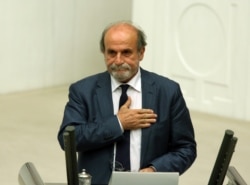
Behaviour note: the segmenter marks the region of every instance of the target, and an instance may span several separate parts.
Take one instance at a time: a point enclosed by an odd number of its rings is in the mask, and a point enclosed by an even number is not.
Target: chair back
[[[226,129],[225,134],[220,147],[216,160],[211,174],[208,185],[222,185],[232,157],[237,142],[237,138],[233,136],[234,134],[235,133],[231,130],[227,130]]]

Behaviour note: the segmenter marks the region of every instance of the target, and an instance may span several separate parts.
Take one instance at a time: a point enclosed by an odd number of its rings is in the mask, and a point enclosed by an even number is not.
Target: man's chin
[[[124,82],[130,81],[129,80],[131,75],[125,74],[127,75],[123,74],[112,73],[112,75],[117,81],[125,83]]]

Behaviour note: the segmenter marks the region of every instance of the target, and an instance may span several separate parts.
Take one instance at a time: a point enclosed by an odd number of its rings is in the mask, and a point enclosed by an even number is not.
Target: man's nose
[[[116,65],[117,64],[121,64],[124,63],[121,53],[117,53],[115,60]]]

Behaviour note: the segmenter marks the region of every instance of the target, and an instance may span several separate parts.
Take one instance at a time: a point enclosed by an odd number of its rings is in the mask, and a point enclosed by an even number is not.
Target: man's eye
[[[125,50],[121,53],[125,56],[130,56],[132,53],[132,51],[130,50]]]
[[[106,53],[111,57],[112,57],[116,56],[116,52],[112,50],[110,50]]]

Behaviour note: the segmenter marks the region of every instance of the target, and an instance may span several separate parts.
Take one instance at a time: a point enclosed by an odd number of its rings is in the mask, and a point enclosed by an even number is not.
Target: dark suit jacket
[[[65,108],[63,121],[58,134],[58,140],[63,149],[63,132],[66,126],[71,125],[75,125],[76,145],[78,153],[78,164],[79,170],[84,169],[92,175],[92,184],[108,184],[112,172],[111,163],[113,160],[113,152],[114,142],[117,142],[122,136],[122,132],[116,116],[113,112],[113,108],[110,75],[107,71],[83,79],[71,85],[69,92],[69,100]],[[158,116],[157,122],[150,127],[142,130],[141,157],[141,168],[153,165],[159,172],[178,172],[181,174],[190,167],[196,157],[196,143],[194,137],[194,132],[190,116],[178,84],[166,78],[150,72],[141,69],[142,93],[142,107],[153,109]]]

